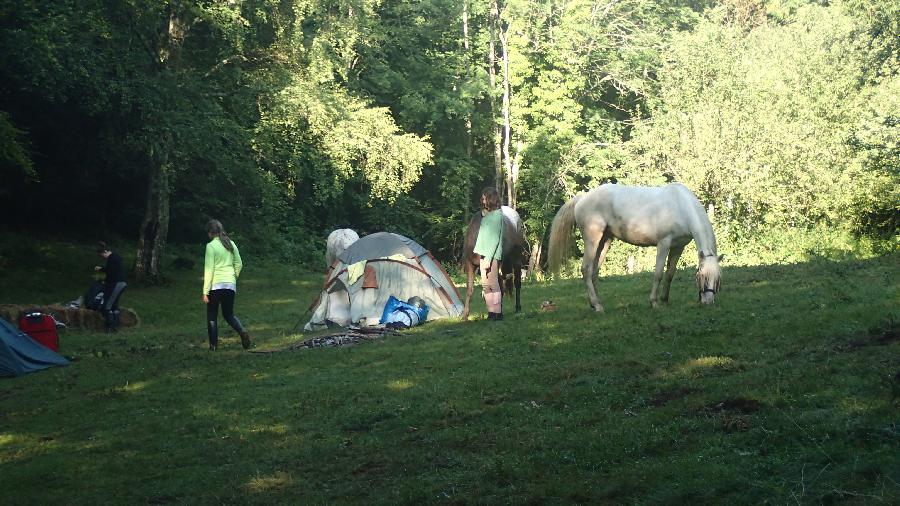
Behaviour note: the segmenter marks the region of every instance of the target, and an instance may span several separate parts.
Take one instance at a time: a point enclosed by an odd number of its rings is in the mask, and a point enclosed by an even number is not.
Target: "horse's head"
[[[710,304],[714,303],[715,294],[719,291],[721,283],[721,275],[719,263],[721,257],[713,253],[707,255],[700,251],[700,260],[696,277],[700,302],[704,304]]]

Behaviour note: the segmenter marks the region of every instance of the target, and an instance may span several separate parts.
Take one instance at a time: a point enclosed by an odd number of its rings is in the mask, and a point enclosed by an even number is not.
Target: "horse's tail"
[[[551,272],[558,272],[562,262],[571,249],[571,242],[573,238],[573,231],[575,223],[575,206],[584,194],[578,194],[563,205],[557,213],[552,223],[548,243],[549,247],[548,260],[549,268]]]

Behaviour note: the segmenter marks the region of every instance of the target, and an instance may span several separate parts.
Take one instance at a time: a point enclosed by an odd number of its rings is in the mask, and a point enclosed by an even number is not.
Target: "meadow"
[[[238,337],[228,330],[215,353],[207,351],[199,265],[183,270],[169,268],[167,285],[129,287],[121,302],[139,313],[141,326],[109,335],[70,328],[61,333],[62,352],[72,364],[0,382],[0,502],[12,504],[426,504],[516,503],[563,504],[793,503],[892,504],[900,503],[900,314],[900,258],[895,254],[864,260],[815,259],[794,264],[723,268],[723,288],[712,308],[698,305],[692,270],[678,271],[668,306],[653,310],[648,303],[651,273],[603,277],[599,286],[606,314],[591,312],[580,278],[524,283],[522,312],[514,315],[508,302],[504,322],[485,321],[483,301],[474,298],[474,321],[443,320],[357,346],[261,354],[242,351]],[[320,289],[322,274],[303,267],[250,261],[240,280],[236,310],[262,350],[284,347],[309,336],[290,331]],[[96,258],[84,245],[58,243],[41,247],[28,257],[0,262],[0,303],[51,303],[74,299],[87,287]],[[543,300],[554,300],[556,312],[538,311]]]

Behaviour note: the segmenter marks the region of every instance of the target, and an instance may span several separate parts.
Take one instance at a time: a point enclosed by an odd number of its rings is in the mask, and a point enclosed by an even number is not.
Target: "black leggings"
[[[224,289],[217,290],[211,290],[208,296],[209,301],[207,305],[207,322],[209,342],[213,346],[217,345],[218,337],[217,321],[219,305],[221,304],[222,308],[222,313],[225,320],[236,332],[241,333],[245,331],[241,323],[234,315],[233,309],[234,305],[235,294],[234,290]]]

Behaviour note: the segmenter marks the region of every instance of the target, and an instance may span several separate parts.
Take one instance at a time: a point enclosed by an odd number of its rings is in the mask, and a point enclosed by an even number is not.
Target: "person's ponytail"
[[[207,222],[207,233],[213,236],[218,236],[222,244],[228,252],[233,252],[234,248],[230,239],[224,229],[223,225],[218,220],[212,219]]]

